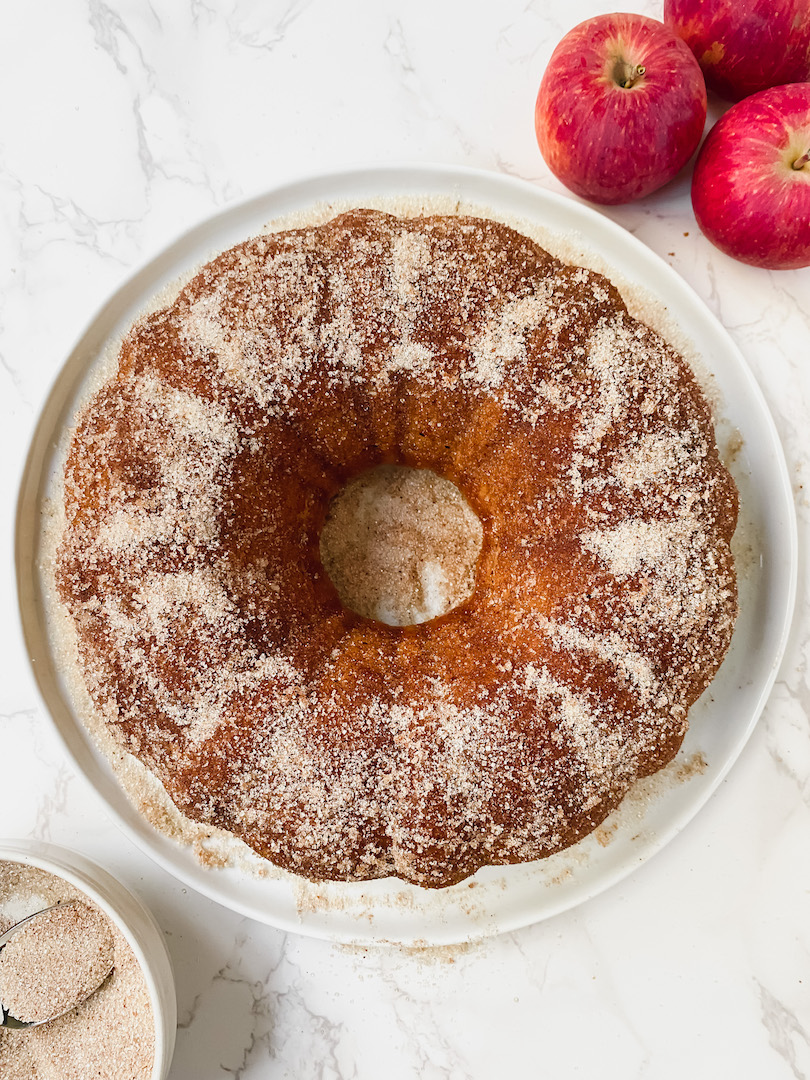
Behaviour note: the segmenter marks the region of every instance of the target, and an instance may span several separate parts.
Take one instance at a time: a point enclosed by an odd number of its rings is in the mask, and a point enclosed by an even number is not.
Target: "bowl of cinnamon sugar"
[[[16,949],[17,964],[2,960],[10,947],[0,953],[0,1002],[18,1021],[27,1022],[49,1014],[48,988],[81,980],[83,958],[111,945],[113,953],[113,970],[93,994],[59,1017],[34,1027],[0,1028],[0,1078],[11,1080],[167,1080],[176,1036],[176,995],[171,963],[161,929],[142,902],[101,867],[78,853],[43,842],[0,840],[0,934],[33,913],[70,902],[71,916],[43,949],[42,931],[36,949],[29,945],[37,974],[19,960],[24,942]]]

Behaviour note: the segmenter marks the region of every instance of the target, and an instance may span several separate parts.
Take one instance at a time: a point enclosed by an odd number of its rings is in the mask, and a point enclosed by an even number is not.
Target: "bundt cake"
[[[688,710],[712,679],[728,648],[736,613],[736,580],[730,544],[737,517],[737,491],[718,455],[709,407],[687,363],[656,333],[630,316],[616,288],[600,274],[559,261],[519,232],[490,219],[450,215],[402,217],[360,208],[315,225],[256,236],[205,264],[165,308],[142,317],[123,340],[116,372],[78,415],[64,473],[64,528],[57,551],[55,585],[74,625],[79,665],[93,702],[120,746],[149,768],[188,819],[231,832],[270,862],[311,879],[358,880],[393,875],[425,887],[447,887],[486,865],[533,861],[573,844],[595,828],[638,780],[670,762],[686,734]],[[402,627],[347,608],[323,565],[320,537],[334,500],[350,482],[383,465],[425,471],[455,485],[481,530],[469,595],[443,614]]]

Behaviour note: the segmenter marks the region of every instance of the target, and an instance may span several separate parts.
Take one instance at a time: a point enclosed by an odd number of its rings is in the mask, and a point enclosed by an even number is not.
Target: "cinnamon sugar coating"
[[[483,865],[532,861],[572,844],[595,828],[635,782],[673,759],[686,731],[688,709],[711,681],[728,647],[736,613],[736,578],[729,546],[737,518],[737,492],[717,453],[709,409],[687,364],[654,332],[630,317],[617,290],[601,275],[561,263],[521,234],[490,220],[444,216],[403,219],[358,209],[326,224],[249,239],[206,264],[169,307],[138,322],[124,341],[117,373],[80,415],[65,472],[66,528],[58,551],[57,588],[76,626],[81,667],[89,692],[120,744],[154,772],[185,816],[232,832],[271,862],[312,879],[365,879],[393,874],[426,887],[450,886]],[[358,473],[386,462],[431,470],[456,484],[484,526],[473,596],[447,614],[416,626],[391,627],[344,610],[320,562],[319,536],[331,499]]]

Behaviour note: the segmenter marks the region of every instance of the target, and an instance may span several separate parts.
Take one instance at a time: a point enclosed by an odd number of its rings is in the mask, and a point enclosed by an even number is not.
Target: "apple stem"
[[[625,61],[619,60],[616,64],[614,70],[614,78],[618,85],[623,88],[628,89],[632,88],[635,84],[646,72],[646,68],[641,65],[631,65]]]
[[[810,163],[810,147],[803,155],[796,159],[792,164],[792,168],[798,171],[804,168],[804,166]]]

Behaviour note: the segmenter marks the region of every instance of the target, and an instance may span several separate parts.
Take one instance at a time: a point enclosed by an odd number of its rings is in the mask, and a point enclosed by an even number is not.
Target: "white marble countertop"
[[[534,98],[548,55],[565,30],[594,13],[612,10],[607,0],[504,0],[500,3],[285,0],[274,2],[50,0],[5,6],[0,165],[0,385],[4,575],[0,578],[4,675],[0,688],[0,835],[42,838],[81,851],[107,866],[149,904],[165,931],[177,974],[179,1032],[171,1079],[424,1080],[549,1077],[740,1078],[810,1078],[810,638],[805,547],[810,473],[810,270],[770,273],[734,264],[700,237],[690,209],[688,175],[642,203],[606,212],[670,263],[720,319],[744,354],[765,394],[782,439],[795,492],[801,544],[798,613],[776,687],[753,736],[718,792],[678,838],[630,877],[584,905],[532,927],[471,946],[426,951],[345,948],[254,923],[192,892],[150,861],[106,816],[102,800],[68,764],[35,692],[17,627],[12,539],[16,486],[37,415],[60,365],[90,316],[133,267],[183,230],[231,201],[297,176],[359,163],[438,162],[513,174],[551,191],[562,191],[538,154],[533,129]],[[659,0],[632,0],[629,8],[660,17]]]

